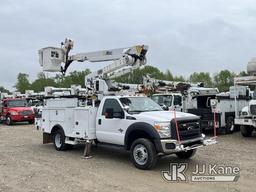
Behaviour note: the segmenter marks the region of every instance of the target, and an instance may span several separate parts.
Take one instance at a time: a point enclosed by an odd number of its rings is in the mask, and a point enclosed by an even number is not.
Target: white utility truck
[[[242,85],[245,86],[249,86],[252,88],[254,88],[254,92],[252,98],[253,99],[249,101],[249,104],[244,106],[241,111],[239,111],[237,105],[238,100],[239,99],[235,98],[236,106],[236,112],[235,125],[240,126],[240,130],[242,135],[245,137],[251,137],[254,130],[256,130],[256,99],[255,95],[256,79],[256,58],[252,58],[252,60],[248,63],[247,67],[247,71],[250,76],[240,77],[238,77],[234,78],[234,82],[235,88]]]
[[[45,105],[42,110],[41,127],[38,128],[43,131],[43,143],[49,143],[53,142],[56,150],[65,150],[79,143],[85,143],[85,157],[89,157],[92,143],[122,147],[124,149],[130,151],[132,162],[137,168],[144,169],[148,169],[153,168],[157,161],[158,156],[174,154],[181,158],[191,158],[195,153],[197,148],[217,143],[215,138],[206,139],[200,129],[199,117],[188,113],[165,111],[156,103],[148,97],[143,96],[123,95],[121,90],[128,87],[116,87],[114,82],[110,80],[111,77],[128,72],[145,64],[145,56],[147,52],[147,46],[135,46],[130,48],[101,51],[87,54],[88,53],[69,56],[68,53],[74,44],[71,40],[66,40],[62,49],[50,47],[39,50],[40,58],[40,62],[44,70],[65,72],[68,65],[73,61],[97,61],[114,60],[114,63],[96,72],[89,75],[85,78],[87,92],[85,97],[71,96],[61,96],[57,98],[47,99]],[[60,66],[63,61],[66,67],[62,69]],[[127,69],[122,67],[131,67]],[[81,99],[86,102],[80,102]]]
[[[251,98],[250,91],[249,87],[245,86],[231,86],[229,90],[229,92],[217,94],[215,99],[211,99],[211,105],[212,113],[215,113],[216,117],[216,121],[217,127],[224,131],[226,134],[234,132],[236,130],[237,126],[235,126],[235,112],[236,110],[241,112],[243,107],[248,105],[250,101]],[[236,103],[235,100],[235,96],[236,98]]]
[[[236,106],[235,125],[240,127],[241,134],[245,137],[249,137],[252,136],[252,132],[256,129],[256,118],[255,120],[256,112],[256,100],[255,93],[252,98],[248,103],[243,106],[242,110],[239,110],[239,98],[235,98]],[[239,77],[235,78],[235,87],[238,87],[238,85],[245,85],[256,86],[256,76],[247,76],[245,77]]]
[[[165,81],[152,78],[146,76],[143,81],[144,89],[148,92],[152,94],[151,98],[160,105],[166,110],[172,110],[181,111],[189,113],[194,114],[200,117],[200,125],[202,130],[213,129],[214,127],[214,116],[211,110],[210,100],[215,98],[219,92],[217,88],[207,88],[203,87],[203,83],[195,83],[172,81]],[[216,127],[218,128],[218,124]]]

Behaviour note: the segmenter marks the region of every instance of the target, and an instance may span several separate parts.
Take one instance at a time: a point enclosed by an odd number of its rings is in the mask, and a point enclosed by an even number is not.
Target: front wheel
[[[230,134],[234,132],[235,128],[234,121],[234,117],[231,116],[227,118],[226,127],[226,131],[225,129],[226,134]]]
[[[137,168],[145,170],[152,169],[156,164],[157,160],[157,156],[155,147],[153,143],[149,140],[144,138],[141,138],[134,141],[131,147],[131,158],[133,163]]]
[[[10,116],[7,116],[5,122],[7,126],[8,124],[8,126],[12,125],[13,121],[12,123],[12,120]]]
[[[191,149],[193,150],[184,151],[176,153],[176,156],[181,159],[189,159],[195,155],[196,151],[196,149]]]
[[[253,128],[252,126],[241,125],[240,128],[240,129],[242,136],[247,137],[251,137],[252,136]]]
[[[68,147],[65,143],[65,135],[63,131],[61,130],[57,130],[54,134],[53,138],[55,149],[58,151],[63,151],[67,149]]]

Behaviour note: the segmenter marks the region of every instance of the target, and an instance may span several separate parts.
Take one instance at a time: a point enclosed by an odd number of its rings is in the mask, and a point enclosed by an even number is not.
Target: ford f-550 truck
[[[48,143],[53,142],[56,150],[65,150],[79,143],[94,142],[98,144],[111,145],[115,145],[121,147],[126,150],[130,151],[132,161],[135,166],[140,169],[148,169],[153,168],[156,163],[159,156],[175,154],[180,158],[191,158],[195,153],[197,148],[216,143],[215,139],[208,139],[201,133],[199,117],[191,114],[179,112],[175,113],[170,111],[164,111],[159,105],[149,98],[140,96],[106,96],[101,101],[90,106],[79,106],[78,98],[61,98],[47,99],[46,104],[42,110],[42,117],[39,129],[43,130],[43,142]]]

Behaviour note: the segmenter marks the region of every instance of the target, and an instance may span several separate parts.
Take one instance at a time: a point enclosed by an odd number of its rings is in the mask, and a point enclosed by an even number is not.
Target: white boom
[[[64,75],[70,64],[74,61],[82,62],[87,61],[92,62],[115,61],[114,63],[96,72],[100,75],[102,75],[113,72],[127,66],[142,65],[146,64],[146,60],[145,56],[149,46],[141,45],[124,48],[112,49],[93,52],[70,55],[69,54],[74,45],[73,41],[69,39],[66,39],[61,48],[49,47],[43,48],[39,50],[39,62],[42,67],[44,71],[53,72],[62,72]],[[64,63],[64,66],[61,64]]]
[[[113,63],[101,69],[89,74],[85,78],[85,85],[88,91],[93,94],[97,93],[103,95],[109,94],[109,92],[116,91],[120,91],[120,86],[115,83],[111,81],[111,79],[131,72],[136,69],[146,64],[146,54],[149,47],[144,45],[140,45],[124,48],[112,49],[93,52],[86,53],[82,53],[71,55],[69,54],[74,44],[72,40],[66,39],[61,48],[49,47],[43,48],[39,50],[39,64],[43,67],[43,71],[54,72],[62,72],[64,75],[70,64],[74,61],[82,62],[85,61],[93,62],[114,61]]]

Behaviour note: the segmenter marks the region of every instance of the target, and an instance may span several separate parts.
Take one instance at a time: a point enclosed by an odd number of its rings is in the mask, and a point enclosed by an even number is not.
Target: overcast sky
[[[246,69],[246,64],[251,57],[256,56],[256,5],[254,0],[107,0],[65,0],[3,0],[0,5],[0,53],[1,57],[0,86],[11,88],[15,83],[18,72],[28,73],[32,81],[41,70],[38,61],[38,49],[48,46],[58,46],[67,36],[75,41],[74,53],[129,46],[137,44],[149,44],[148,64],[158,67],[162,70],[170,69],[173,74],[187,76],[193,72],[206,71],[212,73],[225,69],[238,72]],[[82,70],[88,67],[92,70],[105,65],[94,63],[73,63],[69,70]]]

